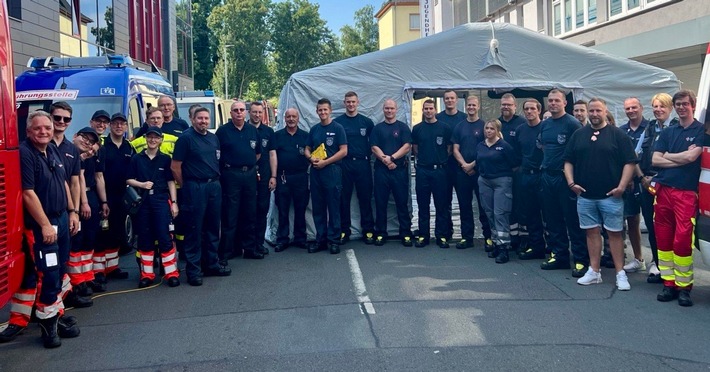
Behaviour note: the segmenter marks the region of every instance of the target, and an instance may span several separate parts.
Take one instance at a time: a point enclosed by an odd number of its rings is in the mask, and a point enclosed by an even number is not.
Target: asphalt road
[[[114,294],[96,298],[93,308],[68,311],[80,319],[81,337],[63,340],[62,348],[47,351],[41,345],[38,327],[34,324],[12,343],[0,345],[0,371],[74,371],[97,370],[182,371],[513,371],[631,371],[710,370],[710,335],[710,273],[706,264],[696,263],[695,307],[682,308],[675,303],[660,303],[654,299],[662,286],[645,282],[645,273],[630,274],[631,292],[615,291],[613,269],[602,270],[604,284],[587,287],[577,285],[570,271],[541,271],[538,261],[512,261],[501,266],[486,257],[478,241],[475,249],[405,248],[393,241],[380,248],[350,241],[340,255],[312,254],[297,248],[271,254],[263,261],[232,260],[233,276],[225,278],[206,278],[203,287],[182,286],[173,289],[164,285],[148,290]],[[109,282],[110,292],[136,288],[137,266],[131,257],[122,257],[121,266],[131,272],[130,280]],[[7,319],[7,307],[0,312],[0,318]]]

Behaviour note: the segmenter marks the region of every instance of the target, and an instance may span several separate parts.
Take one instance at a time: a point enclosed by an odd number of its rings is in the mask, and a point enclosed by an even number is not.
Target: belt
[[[160,195],[161,194],[166,194],[170,191],[167,189],[162,188],[160,189],[152,189],[148,190],[148,195],[152,195],[156,194]]]
[[[218,181],[218,178],[199,179],[195,178],[189,178],[191,179],[186,179],[186,181],[198,183],[209,183],[213,182]]]
[[[417,168],[421,168],[431,170],[444,169],[446,168],[446,164],[437,164],[431,165],[417,164]]]
[[[370,160],[370,157],[366,155],[364,156],[347,156],[343,159],[347,160],[351,160],[353,161],[360,160]]]
[[[528,174],[535,174],[540,173],[541,170],[539,169],[528,168],[526,169],[521,169],[523,173]]]
[[[541,169],[541,171],[549,175],[557,176],[562,175],[564,175],[564,172],[561,170],[557,170]]]
[[[253,166],[237,166],[224,163],[223,166],[228,169],[231,170],[245,172],[252,170],[255,167]]]

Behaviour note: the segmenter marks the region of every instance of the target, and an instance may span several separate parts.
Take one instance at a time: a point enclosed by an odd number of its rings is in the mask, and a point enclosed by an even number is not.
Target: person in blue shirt
[[[261,122],[264,109],[264,105],[259,101],[255,101],[251,103],[249,110],[249,124],[257,129],[259,140],[258,146],[261,148],[261,154],[257,161],[256,167],[257,169],[256,177],[257,181],[256,188],[256,215],[254,224],[256,248],[258,252],[264,255],[268,254],[269,250],[264,245],[267,220],[267,215],[269,210],[272,192],[275,190],[277,181],[276,172],[277,162],[276,153],[272,146],[273,142],[274,130],[267,125]]]
[[[332,109],[330,100],[323,98],[317,102],[316,110],[321,123],[311,127],[304,155],[310,161],[312,166],[310,175],[311,189],[312,212],[316,230],[316,242],[308,248],[308,253],[314,253],[328,248],[331,254],[340,254],[339,244],[341,234],[340,211],[342,184],[342,173],[340,162],[348,153],[348,144],[346,135],[343,127],[331,118]],[[325,158],[311,155],[321,146],[325,149]]]
[[[521,175],[517,171],[513,178],[513,208],[510,216],[511,228],[510,226],[511,242],[511,248],[515,251],[521,250],[521,242],[523,246],[527,245],[527,240],[528,236],[526,227],[520,224],[521,206],[521,202],[526,192],[521,186]],[[517,106],[515,96],[511,93],[506,93],[501,97],[500,104],[500,110],[501,114],[498,119],[501,123],[501,132],[505,141],[512,145],[515,143],[516,130],[522,125],[526,123],[524,118],[516,114]]]
[[[510,216],[513,200],[512,189],[513,175],[518,163],[514,148],[504,140],[501,131],[502,126],[499,120],[494,119],[486,122],[484,129],[485,140],[476,146],[476,164],[481,175],[478,179],[482,205],[491,224],[495,250],[489,253],[488,257],[495,258],[495,263],[505,263],[509,261],[510,239]]]

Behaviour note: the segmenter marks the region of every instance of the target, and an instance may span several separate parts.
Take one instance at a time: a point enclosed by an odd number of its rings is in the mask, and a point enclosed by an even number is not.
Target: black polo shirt
[[[103,173],[105,169],[105,151],[104,147],[101,147],[96,155],[90,158],[83,160],[81,165],[84,170],[85,185],[87,189],[90,188],[95,189],[97,184],[95,174],[98,173]]]
[[[61,156],[67,178],[67,182],[70,183],[72,176],[80,176],[81,166],[81,162],[80,153],[77,147],[70,141],[65,137],[64,137],[63,141],[57,145],[52,139],[52,143],[56,145],[59,152]]]
[[[162,132],[173,135],[178,137],[184,133],[190,127],[188,123],[184,120],[180,118],[173,116],[173,120],[169,122],[164,122],[161,128]],[[149,126],[146,122],[143,125],[134,136],[134,138],[142,137],[146,133]]]
[[[516,131],[519,126],[527,123],[526,119],[514,114],[509,121],[504,120],[501,115],[498,119],[502,125],[501,131],[503,135],[503,139],[510,144],[514,143],[513,137],[517,136],[516,135]]]
[[[376,146],[386,155],[391,155],[395,153],[405,144],[412,144],[412,134],[408,125],[398,120],[394,121],[396,122],[390,123],[382,122],[376,125],[373,130],[370,137],[370,142],[371,146]],[[405,157],[395,160],[395,163],[398,167],[404,165],[406,161],[406,155]],[[380,161],[375,162],[375,167],[379,167],[386,168],[386,166]]]
[[[473,122],[466,120],[460,123],[457,126],[453,133],[451,142],[459,145],[459,150],[464,159],[465,162],[469,163],[476,159],[476,150],[478,143],[484,141],[484,130],[485,122],[481,119]]]
[[[543,151],[543,159],[541,164],[541,168],[553,171],[562,171],[564,163],[564,152],[568,141],[576,130],[582,127],[581,123],[571,115],[567,114],[557,119],[551,118],[546,119],[541,123],[540,134],[540,141]]]
[[[216,135],[208,131],[206,134],[200,134],[191,127],[178,138],[173,155],[173,159],[182,162],[182,176],[184,180],[198,180],[205,181],[209,179],[216,179],[220,174],[219,166],[220,152],[220,143]]]
[[[370,139],[370,135],[374,127],[373,121],[364,115],[358,114],[352,117],[348,116],[347,114],[343,114],[335,119],[338,123],[342,125],[346,133],[348,146],[348,158],[354,157],[359,158],[369,157],[371,154]]]
[[[453,115],[448,115],[444,109],[436,115],[436,120],[449,127],[450,131],[453,133],[454,129],[459,123],[465,121],[467,118],[467,114],[461,111],[457,111],[457,113]]]
[[[511,177],[513,174],[513,168],[517,167],[518,163],[515,151],[512,146],[500,138],[493,146],[487,146],[484,140],[477,145],[476,165],[481,177],[488,179],[492,179],[502,177]]]
[[[516,150],[517,155],[521,162],[521,168],[524,170],[539,170],[542,162],[543,156],[542,146],[539,140],[539,136],[541,127],[541,123],[535,126],[531,126],[526,123],[526,124],[519,126],[516,131],[515,141],[512,144]]]
[[[257,163],[261,179],[267,181],[272,176],[271,173],[269,151],[273,149],[273,142],[274,130],[270,127],[262,123],[256,128],[259,136],[259,144],[261,156]],[[248,123],[251,127],[255,125]]]
[[[134,155],[131,159],[127,172],[127,179],[134,179],[140,182],[144,182],[149,181],[153,182],[153,189],[155,193],[168,193],[168,182],[174,180],[170,167],[171,163],[171,159],[168,155],[164,154],[159,151],[153,159],[148,156],[145,151]]]
[[[49,217],[55,217],[67,210],[68,204],[66,189],[66,174],[64,164],[56,145],[52,142],[47,146],[46,155],[35,148],[31,141],[27,138],[19,146],[20,153],[22,190],[33,190],[39,199],[45,214]],[[37,226],[37,223],[27,211],[25,211],[25,226]]]
[[[216,135],[219,140],[220,158],[220,167],[254,167],[257,163],[256,155],[262,153],[261,146],[259,142],[259,132],[253,125],[246,123],[239,129],[230,121],[216,130]]]
[[[292,136],[285,128],[275,132],[272,142],[272,149],[276,151],[278,164],[277,175],[287,174],[285,175],[295,174],[299,174],[307,172],[310,162],[304,157],[304,152],[308,139],[308,132],[298,128],[296,132]]]
[[[680,125],[672,126],[662,130],[659,137],[656,142],[654,151],[664,153],[679,153],[688,150],[688,146],[695,145],[702,148],[705,134],[704,127],[699,121],[695,120],[690,126],[684,128]],[[681,166],[670,168],[659,168],[656,176],[654,180],[664,185],[683,190],[698,191],[698,182],[701,171],[701,157],[699,156],[695,161]]]
[[[126,139],[122,140],[119,147],[108,137],[104,140],[103,148],[105,152],[104,177],[107,194],[114,195],[123,195],[126,187],[127,174],[132,156],[136,153],[134,149]]]
[[[307,145],[310,149],[311,152],[315,151],[321,144],[325,144],[325,148],[328,159],[329,158],[339,151],[341,145],[347,145],[348,143],[344,128],[337,122],[333,120],[330,124],[326,125],[318,124],[314,126],[310,129]]]
[[[448,154],[447,147],[450,143],[451,137],[451,128],[442,122],[436,121],[433,123],[422,122],[414,126],[412,133],[412,141],[413,145],[417,145],[417,164],[425,166],[443,165],[447,163]]]

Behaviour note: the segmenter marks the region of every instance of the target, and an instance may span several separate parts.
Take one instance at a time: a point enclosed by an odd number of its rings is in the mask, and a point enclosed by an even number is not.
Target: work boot
[[[456,245],[456,248],[459,249],[464,249],[473,247],[473,240],[471,239],[462,238]]]
[[[338,244],[343,245],[347,242],[349,241],[349,236],[345,234],[347,233],[342,232],[338,241]]]
[[[406,247],[412,247],[413,245],[413,241],[411,236],[404,236],[402,239],[402,245]]]
[[[502,245],[498,251],[498,254],[495,259],[495,262],[499,264],[507,263],[509,260],[509,253],[510,245]]]
[[[91,284],[92,287],[95,292],[106,292],[107,290],[107,280],[105,274],[101,273],[96,273],[95,276],[94,280]],[[78,294],[85,297],[88,296],[81,293]]]
[[[111,279],[127,279],[129,276],[128,272],[124,271],[119,268],[117,268],[107,274],[107,277]],[[157,267],[162,267],[160,259],[156,254]]]
[[[380,235],[378,235],[375,240],[374,243],[375,246],[382,246],[384,245],[386,241],[384,236]]]
[[[544,259],[546,254],[542,251],[536,250],[533,248],[526,248],[528,249],[523,252],[519,253],[518,257],[521,260]]]
[[[693,302],[690,296],[690,290],[684,289],[678,291],[678,303],[680,306],[687,307],[693,306]]]
[[[76,318],[73,316],[60,316],[57,323],[57,328],[58,334],[60,338],[74,338],[80,336],[80,330],[78,326]]]
[[[492,240],[493,239],[487,238],[486,237],[484,244],[484,251],[488,253],[493,252],[495,249],[495,245]]]
[[[92,298],[79,296],[74,290],[71,291],[69,291],[66,297],[63,301],[66,307],[81,308],[85,308],[93,306],[93,302]]]
[[[25,330],[26,327],[22,327],[14,324],[9,324],[6,329],[0,332],[0,343],[4,343],[12,341]]]
[[[487,256],[490,258],[496,258],[500,252],[500,247],[496,244],[494,244],[492,250],[488,252]]]
[[[88,297],[92,296],[94,291],[92,290],[92,286],[89,285],[89,282],[84,282],[82,283],[81,283],[76,286],[77,294],[80,296],[84,297]],[[102,292],[98,290],[97,290],[97,292]],[[101,274],[96,274],[99,275]]]
[[[59,315],[57,314],[51,318],[45,319],[41,319],[39,323],[41,331],[41,336],[45,348],[55,348],[61,346],[61,340],[58,334],[58,323]]]
[[[367,232],[364,238],[365,244],[370,245],[374,244],[375,242],[375,238],[373,233],[371,232]]]
[[[570,265],[569,260],[558,260],[554,254],[551,254],[550,258],[541,264],[541,270],[552,270],[569,269]]]
[[[678,298],[679,296],[678,292],[674,287],[664,286],[662,291],[661,293],[657,295],[657,300],[661,302],[668,302]]]
[[[330,244],[329,248],[330,254],[339,254],[340,252],[340,248],[338,244]]]

